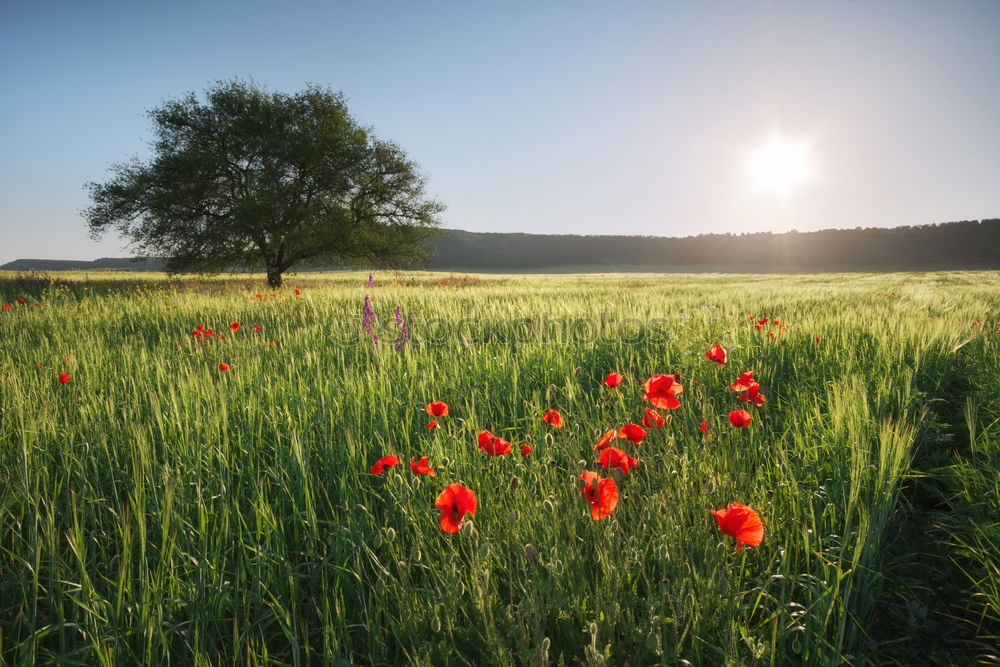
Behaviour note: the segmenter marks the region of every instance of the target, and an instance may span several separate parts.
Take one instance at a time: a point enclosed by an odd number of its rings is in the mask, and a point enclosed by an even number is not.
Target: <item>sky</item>
[[[0,264],[17,258],[89,259],[129,255],[125,241],[111,234],[93,242],[81,212],[89,203],[84,183],[108,180],[114,162],[150,157],[151,124],[144,113],[162,102],[236,77],[276,91],[295,92],[312,82],[344,93],[354,118],[403,148],[427,176],[427,193],[444,202],[443,226],[473,231],[676,236],[907,225],[1000,216],[1000,2],[993,0],[936,1],[906,0],[611,2],[422,2],[104,1],[8,1],[0,4]]]

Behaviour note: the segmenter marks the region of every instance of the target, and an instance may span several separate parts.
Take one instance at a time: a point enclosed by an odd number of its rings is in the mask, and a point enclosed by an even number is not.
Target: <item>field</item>
[[[0,378],[0,661],[12,664],[592,664],[965,664],[1000,661],[1000,299],[1000,273],[975,272],[760,276],[670,275],[460,276],[383,273],[313,274],[294,276],[274,295],[250,276],[174,281],[152,273],[60,274],[0,277]],[[679,374],[681,407],[656,410],[669,420],[636,444],[622,437],[611,442],[640,461],[626,474],[600,466],[594,447],[605,431],[641,421],[648,407],[642,383],[657,374]],[[732,503],[753,507],[765,526],[761,544],[740,548],[709,513]],[[478,506],[456,533],[443,532],[434,499],[453,482],[474,490]],[[587,470],[615,480],[620,500],[610,515],[595,521],[579,484]],[[750,370],[767,402],[740,402],[730,384]],[[514,445],[510,454],[492,457],[476,444],[486,429]],[[435,399],[451,408],[432,430],[424,407]],[[379,458],[395,453],[402,463],[379,474],[369,472]],[[411,472],[409,461],[427,455],[436,476]],[[744,408],[753,416],[749,427],[734,428],[728,414]],[[724,366],[705,357],[715,343],[729,352]],[[557,429],[540,417],[557,409],[566,423]],[[369,336],[362,319],[367,295],[374,318]],[[616,389],[603,384],[612,370],[625,376]]]

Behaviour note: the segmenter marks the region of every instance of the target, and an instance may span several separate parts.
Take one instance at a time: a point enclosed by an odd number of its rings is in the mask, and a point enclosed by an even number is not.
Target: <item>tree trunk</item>
[[[278,269],[274,267],[267,267],[267,279],[268,283],[271,288],[280,288],[282,285],[282,272]]]

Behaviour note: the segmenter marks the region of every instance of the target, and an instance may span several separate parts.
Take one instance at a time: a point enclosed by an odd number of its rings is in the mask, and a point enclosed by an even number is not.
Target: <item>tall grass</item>
[[[683,275],[516,277],[442,281],[432,274],[378,275],[371,290],[365,274],[300,276],[274,298],[244,281],[224,278],[180,284],[140,275],[76,276],[48,288],[0,281],[0,302],[16,304],[0,314],[0,653],[7,662],[387,664],[631,663],[759,664],[864,662],[887,640],[871,624],[887,576],[886,549],[927,411],[955,373],[955,351],[995,360],[1000,339],[989,327],[1000,315],[1000,276],[985,273],[732,277]],[[686,390],[669,423],[629,450],[643,462],[620,481],[621,503],[609,518],[593,522],[577,483],[583,469],[598,470],[592,446],[604,430],[640,420],[645,407],[639,382],[656,373],[679,373]],[[762,545],[737,551],[708,513],[733,501],[751,505],[763,516],[766,532]],[[455,535],[441,532],[433,498],[456,480],[476,490],[480,511]],[[754,370],[768,399],[747,429],[733,429],[725,416],[741,404],[728,384],[743,370]],[[429,455],[437,477],[416,477],[403,464],[378,477],[367,472],[377,457]],[[482,428],[534,449],[531,456],[488,457],[474,445]],[[440,429],[428,432],[422,406],[437,398],[452,406]],[[376,347],[360,324],[365,294],[372,298],[380,341]],[[971,472],[996,441],[994,427],[977,433]],[[396,353],[395,306],[409,323],[413,340]],[[979,553],[990,548],[973,533],[954,532],[956,543]],[[704,351],[717,342],[730,350],[725,368],[705,360]],[[197,340],[189,334],[200,323],[227,334],[226,340]],[[556,431],[539,419],[548,408],[560,409],[568,425]],[[755,330],[750,315],[780,319],[788,328]],[[600,384],[611,369],[629,377],[616,391]],[[970,588],[996,596],[996,572]]]

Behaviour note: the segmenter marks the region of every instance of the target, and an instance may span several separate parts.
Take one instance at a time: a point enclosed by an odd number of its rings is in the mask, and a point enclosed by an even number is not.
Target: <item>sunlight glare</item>
[[[768,143],[750,153],[747,164],[750,181],[755,189],[764,190],[783,195],[788,194],[811,176],[811,165],[807,148],[802,142],[797,143],[786,140],[776,133]]]

